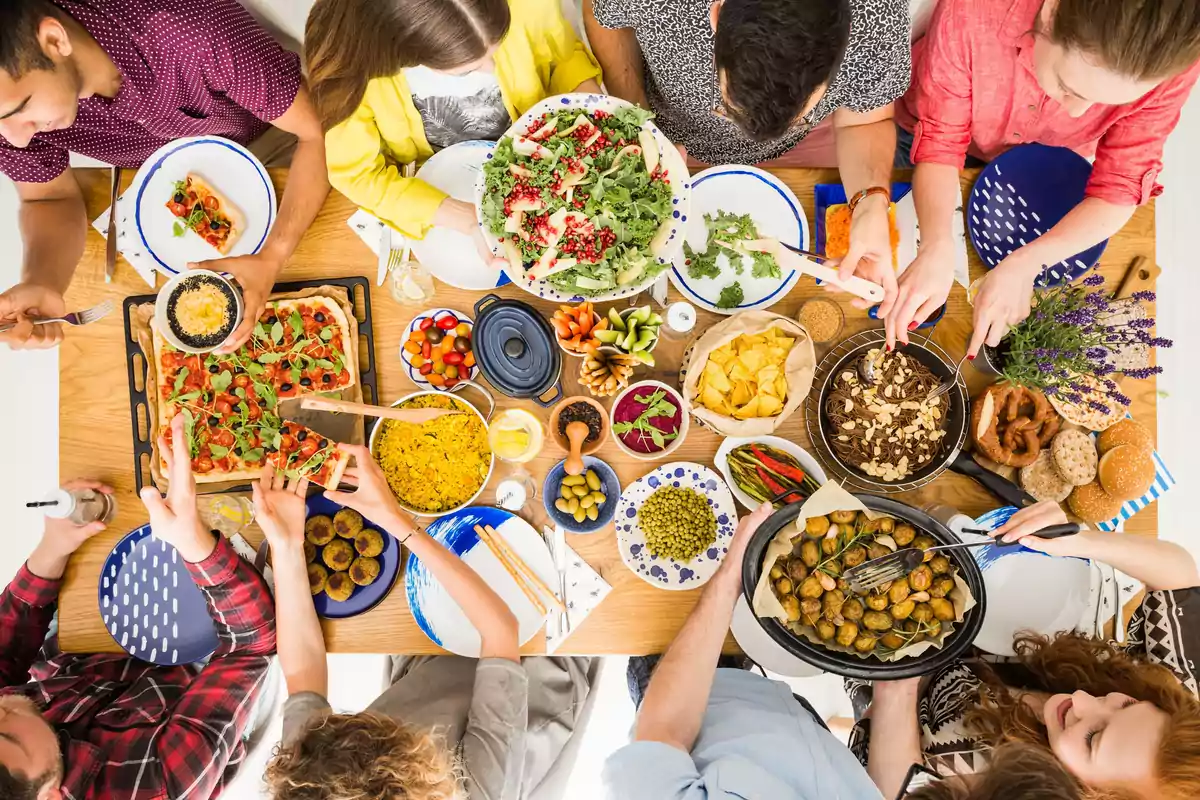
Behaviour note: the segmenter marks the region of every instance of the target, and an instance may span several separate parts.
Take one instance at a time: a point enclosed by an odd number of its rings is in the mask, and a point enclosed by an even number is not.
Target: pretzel
[[[996,384],[989,387],[973,404],[972,417],[972,435],[977,448],[988,458],[1004,466],[1023,467],[1033,464],[1042,448],[1048,445],[1061,426],[1061,419],[1040,390],[1006,384]]]

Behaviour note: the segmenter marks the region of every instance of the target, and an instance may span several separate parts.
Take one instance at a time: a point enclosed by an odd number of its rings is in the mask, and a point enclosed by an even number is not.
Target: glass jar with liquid
[[[40,504],[46,516],[56,519],[67,519],[75,525],[85,525],[98,521],[108,524],[116,513],[116,502],[112,495],[88,488],[79,488],[75,489],[59,488],[47,495],[44,501]]]

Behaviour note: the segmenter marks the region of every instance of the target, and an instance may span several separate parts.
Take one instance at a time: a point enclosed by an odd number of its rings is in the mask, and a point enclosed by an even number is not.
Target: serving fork
[[[41,318],[32,320],[34,325],[40,325],[54,323],[63,323],[73,326],[81,326],[90,324],[99,320],[111,313],[113,306],[112,300],[106,300],[90,308],[66,314],[61,317],[49,318]],[[7,323],[0,326],[0,334],[9,331],[16,327],[16,323]]]
[[[927,554],[948,550],[978,547],[986,545],[1002,548],[1015,546],[1020,542],[1007,542],[991,538],[981,541],[956,543],[931,547],[925,550],[909,547],[863,563],[847,570],[843,576],[849,583],[854,592],[864,594],[885,583],[903,578],[923,563]],[[1080,533],[1081,527],[1077,522],[1046,527],[1034,534],[1043,539],[1055,539]],[[964,532],[991,536],[991,532],[977,529],[964,529]]]

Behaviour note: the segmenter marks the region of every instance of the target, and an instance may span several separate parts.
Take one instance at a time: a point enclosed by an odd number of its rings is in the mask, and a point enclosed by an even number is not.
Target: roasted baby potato
[[[815,516],[807,519],[805,523],[805,534],[812,538],[824,537],[830,527],[830,520],[824,516]]]
[[[808,567],[804,564],[802,560],[798,558],[794,558],[789,562],[787,572],[794,584],[798,585],[808,577],[809,571]]]
[[[896,650],[905,645],[905,639],[899,634],[890,632],[882,636],[879,641],[879,645],[884,648],[890,650]]]
[[[801,559],[803,564],[810,569],[816,566],[820,561],[820,547],[815,540],[809,539],[804,542],[801,548]]]
[[[818,637],[824,641],[827,641],[834,638],[837,628],[833,623],[825,619],[817,620],[815,627]]]
[[[944,575],[950,572],[950,562],[949,557],[942,555],[936,555],[927,563],[934,575]]]
[[[818,620],[821,616],[821,601],[810,598],[800,601],[800,618],[803,623],[810,626],[815,625]]]
[[[922,534],[915,537],[912,541],[912,546],[918,549],[926,550],[936,545],[936,541],[930,536],[926,534]]]
[[[953,605],[950,601],[944,598],[933,598],[928,602],[931,608],[935,619],[945,622],[953,620],[955,616]]]
[[[907,582],[899,580],[894,582],[888,591],[888,597],[891,603],[898,603],[904,601],[909,595],[911,590]]]
[[[886,556],[892,552],[885,544],[874,542],[867,546],[868,560],[872,560]]]
[[[838,552],[839,548],[839,543],[840,537],[831,537],[819,540],[822,553],[827,556],[831,556]]]
[[[893,622],[892,618],[888,613],[875,611],[866,611],[863,616],[862,623],[867,629],[875,631],[885,631],[891,629]]]
[[[871,594],[866,597],[866,604],[869,609],[875,611],[884,611],[888,607],[890,600],[886,594]]]
[[[857,621],[861,619],[865,611],[862,601],[857,598],[851,598],[843,603],[841,610],[841,614],[846,620]]]
[[[778,562],[769,570],[769,577],[772,582],[776,581],[784,575],[784,571]]]
[[[816,575],[811,575],[800,584],[798,595],[802,599],[813,599],[820,598],[825,591],[819,579]]]
[[[775,588],[780,595],[787,595],[792,593],[794,585],[790,578],[782,577],[775,582]]]
[[[836,589],[831,591],[826,592],[822,598],[822,610],[823,614],[826,618],[831,619],[840,614],[845,600],[844,593],[840,590]]]
[[[857,652],[864,653],[868,653],[874,650],[878,641],[876,637],[872,635],[864,633],[859,635],[854,642],[854,648]]]
[[[912,543],[916,535],[916,529],[911,524],[905,523],[901,523],[895,526],[892,537],[900,547],[905,547]]]
[[[929,590],[930,597],[939,598],[945,597],[955,588],[955,583],[953,578],[948,576],[943,576],[935,579],[934,583]]]
[[[894,604],[890,607],[889,611],[894,620],[902,620],[908,618],[914,611],[916,604],[913,600],[906,600]]]
[[[837,643],[845,647],[849,647],[853,644],[859,633],[858,625],[852,622],[846,622],[837,628]]]
[[[847,568],[857,566],[863,563],[867,560],[867,549],[861,546],[855,545],[846,549],[842,556],[844,564]]]
[[[908,577],[908,583],[913,591],[923,591],[929,589],[933,581],[933,576],[932,572],[928,566],[923,564],[915,569]]]
[[[779,599],[780,603],[790,622],[794,622],[799,620],[801,615],[800,608],[800,600],[793,595],[788,595]]]
[[[854,523],[858,516],[858,512],[851,510],[847,511],[837,511],[831,512],[828,516],[830,521],[839,524],[843,524]]]
[[[919,603],[915,608],[910,616],[911,619],[919,624],[923,624],[929,622],[934,616],[932,607],[927,603]]]

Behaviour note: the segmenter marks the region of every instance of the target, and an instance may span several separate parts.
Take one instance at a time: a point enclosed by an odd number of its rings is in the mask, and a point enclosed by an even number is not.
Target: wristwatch
[[[852,217],[858,204],[865,198],[875,194],[881,194],[890,201],[891,192],[888,187],[880,186],[873,186],[861,190],[851,197],[849,201],[849,210]]]

